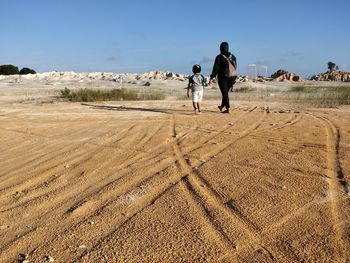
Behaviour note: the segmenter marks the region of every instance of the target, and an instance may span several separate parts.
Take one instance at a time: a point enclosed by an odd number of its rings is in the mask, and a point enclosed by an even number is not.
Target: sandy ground
[[[194,115],[189,101],[78,103],[16,103],[5,100],[0,105],[0,262],[44,262],[52,260],[56,262],[350,262],[350,197],[349,193],[350,155],[350,107],[335,109],[311,109],[274,105],[267,114],[258,102],[234,102],[232,114],[219,114],[216,101],[205,101],[203,115]]]

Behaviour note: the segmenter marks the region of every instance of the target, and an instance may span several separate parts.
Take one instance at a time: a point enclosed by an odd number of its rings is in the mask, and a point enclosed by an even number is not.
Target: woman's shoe
[[[218,107],[220,111],[221,113],[223,108],[222,106],[218,106]]]
[[[223,113],[230,113],[230,111],[231,110],[227,109],[222,112]]]

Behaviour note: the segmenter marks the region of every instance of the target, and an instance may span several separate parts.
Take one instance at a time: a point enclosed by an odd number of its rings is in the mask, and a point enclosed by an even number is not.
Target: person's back
[[[231,89],[235,82],[236,76],[227,77],[227,69],[228,63],[232,63],[234,70],[236,70],[237,66],[236,57],[229,52],[229,46],[227,42],[222,42],[220,45],[220,54],[216,56],[212,72],[210,76],[209,85],[213,79],[217,76],[218,80],[219,87],[222,94],[222,101],[220,106],[218,106],[221,112],[224,107],[227,109],[222,113],[230,113],[230,105],[228,92],[230,88]]]
[[[196,73],[191,76],[190,77],[189,81],[190,87],[192,92],[196,91],[200,91],[204,89],[203,88],[205,84],[205,80],[204,76],[199,73]]]
[[[237,66],[236,58],[230,51],[229,53],[229,48],[228,43],[224,42],[220,44],[220,54],[216,56],[213,68],[212,73],[210,76],[211,79],[214,79],[217,75],[219,80],[225,78],[225,72],[226,66],[228,61],[226,60],[229,59],[230,60],[230,64],[231,62],[236,70]]]
[[[189,97],[189,91],[191,88],[192,97],[192,101],[195,112],[201,113],[201,102],[203,97],[203,93],[204,87],[206,84],[206,80],[204,76],[200,74],[201,70],[201,66],[197,64],[193,66],[192,70],[194,74],[190,76],[188,85],[187,90],[187,97]]]

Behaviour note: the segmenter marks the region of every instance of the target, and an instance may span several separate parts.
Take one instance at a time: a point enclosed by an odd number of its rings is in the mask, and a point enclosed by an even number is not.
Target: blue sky
[[[344,70],[350,71],[350,0],[296,0],[292,1],[258,0],[175,1],[141,0],[128,1],[96,0],[22,0],[12,1],[0,0],[0,64],[13,64],[20,68],[29,67],[41,72],[56,70],[84,72],[100,71],[141,73],[152,70],[170,71],[189,74],[194,63],[201,63],[204,74],[209,74],[215,57],[219,51],[219,44],[223,41],[229,42],[231,52],[237,56],[239,74],[246,74],[248,64],[255,63],[269,66],[269,75],[278,69],[284,69],[305,76],[327,71],[327,61],[333,61]]]

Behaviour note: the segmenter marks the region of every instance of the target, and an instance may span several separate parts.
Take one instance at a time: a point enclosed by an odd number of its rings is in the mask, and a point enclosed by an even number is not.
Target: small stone
[[[90,224],[92,225],[96,222],[93,221],[91,221]]]
[[[280,187],[283,189],[287,189],[287,187],[285,186]]]
[[[233,123],[229,123],[229,125],[233,126],[235,124]]]
[[[206,160],[203,159],[199,161],[203,162],[201,163],[206,163]]]
[[[86,245],[81,245],[80,244],[79,249],[86,249]]]
[[[29,254],[27,253],[23,254],[20,254],[20,260],[24,260],[29,258]]]
[[[70,166],[69,165],[65,165],[64,168],[69,168]]]
[[[6,225],[1,225],[0,228],[0,230],[4,230],[10,228],[10,226]]]
[[[54,258],[51,256],[45,256],[45,260],[49,262],[54,262]]]

